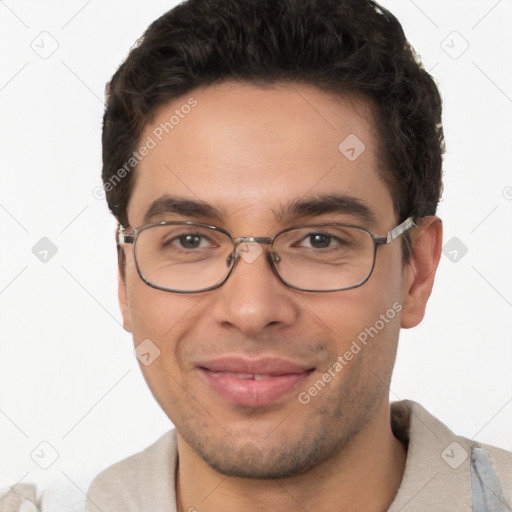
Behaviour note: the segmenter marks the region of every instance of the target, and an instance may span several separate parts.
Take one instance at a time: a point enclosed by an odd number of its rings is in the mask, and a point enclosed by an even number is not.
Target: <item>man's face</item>
[[[147,338],[159,348],[160,356],[142,371],[155,397],[178,430],[179,439],[217,470],[229,475],[253,478],[277,478],[301,473],[341,451],[356,434],[364,432],[387,405],[388,388],[396,351],[404,290],[404,273],[400,240],[379,248],[372,276],[362,287],[339,292],[309,293],[287,288],[273,273],[264,253],[252,261],[241,259],[226,283],[216,290],[182,295],[148,287],[138,276],[130,246],[124,246],[127,255],[125,284],[120,283],[120,298],[126,330],[132,331],[136,346]],[[158,143],[139,164],[128,208],[130,227],[161,221],[196,221],[225,229],[234,237],[270,237],[294,225],[333,222],[361,225],[382,236],[404,219],[396,219],[389,190],[382,180],[370,105],[357,97],[340,98],[303,85],[262,88],[248,85],[226,84],[198,90],[159,109],[143,133],[142,142],[150,136]],[[292,206],[329,195],[354,198],[373,214],[373,221],[357,211],[310,211],[298,219],[288,216]],[[164,196],[212,205],[217,213],[161,210],[148,220],[148,209]],[[178,108],[181,120],[157,141],[158,126],[168,121]],[[192,95],[198,102],[193,109],[180,109]]]

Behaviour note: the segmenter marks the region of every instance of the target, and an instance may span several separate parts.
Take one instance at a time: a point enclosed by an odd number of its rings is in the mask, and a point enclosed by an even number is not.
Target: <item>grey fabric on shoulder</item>
[[[470,472],[473,500],[473,512],[510,512],[512,509],[507,505],[500,482],[497,476],[491,460],[488,454],[482,448],[476,447],[472,451]]]
[[[472,454],[475,448],[481,448],[488,454],[505,495],[505,506],[510,507],[512,500],[512,453],[455,435],[440,421],[415,402],[405,400],[391,404],[393,432],[398,439],[408,438],[408,452],[405,470],[400,488],[388,512],[477,512],[483,512],[484,509],[473,509],[473,493],[470,474]]]

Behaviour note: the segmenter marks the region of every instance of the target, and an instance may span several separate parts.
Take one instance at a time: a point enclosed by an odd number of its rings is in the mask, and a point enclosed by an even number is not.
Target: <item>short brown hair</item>
[[[109,208],[123,226],[128,226],[127,207],[133,182],[133,172],[123,172],[123,179],[113,180],[134,154],[144,127],[159,106],[196,88],[230,80],[258,84],[285,83],[306,83],[336,94],[357,93],[370,99],[375,107],[380,153],[384,167],[383,176],[390,189],[396,214],[401,221],[410,215],[416,218],[434,214],[442,191],[442,158],[444,142],[441,120],[441,98],[432,77],[425,71],[407,40],[399,22],[390,12],[371,0],[187,0],[153,22],[107,86],[107,102],[103,126],[103,167],[102,176]],[[404,247],[405,260],[410,258],[410,246],[406,237]]]

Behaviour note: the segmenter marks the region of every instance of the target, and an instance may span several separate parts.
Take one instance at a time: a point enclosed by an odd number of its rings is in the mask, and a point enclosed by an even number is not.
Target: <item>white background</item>
[[[171,427],[148,391],[132,352],[131,337],[121,329],[116,294],[116,264],[113,221],[104,202],[93,197],[93,190],[100,185],[100,133],[104,85],[148,24],[175,4],[170,1],[1,0],[0,5],[0,160],[1,176],[0,199],[1,246],[0,257],[0,487],[21,481],[36,483],[42,488],[62,480],[85,490],[88,481],[98,470],[147,446]],[[444,199],[439,209],[445,228],[445,242],[456,236],[469,250],[454,263],[443,255],[426,318],[418,328],[403,332],[390,399],[408,398],[418,401],[460,435],[512,450],[512,129],[512,0],[390,0],[382,2],[400,18],[408,37],[439,84],[444,100],[444,121],[447,145]],[[48,237],[59,251],[43,264],[31,250],[42,237]],[[48,51],[58,44],[56,51],[44,60],[33,50]],[[48,465],[58,452],[58,458],[46,471],[37,464]]]

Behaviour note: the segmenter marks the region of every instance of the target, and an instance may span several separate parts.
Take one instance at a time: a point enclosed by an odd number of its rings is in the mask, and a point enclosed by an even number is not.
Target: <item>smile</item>
[[[236,358],[225,358],[208,362],[198,368],[209,389],[224,400],[237,405],[253,407],[259,407],[279,402],[299,387],[304,385],[304,381],[308,379],[314,369],[287,361],[273,358],[267,358],[253,361]]]

